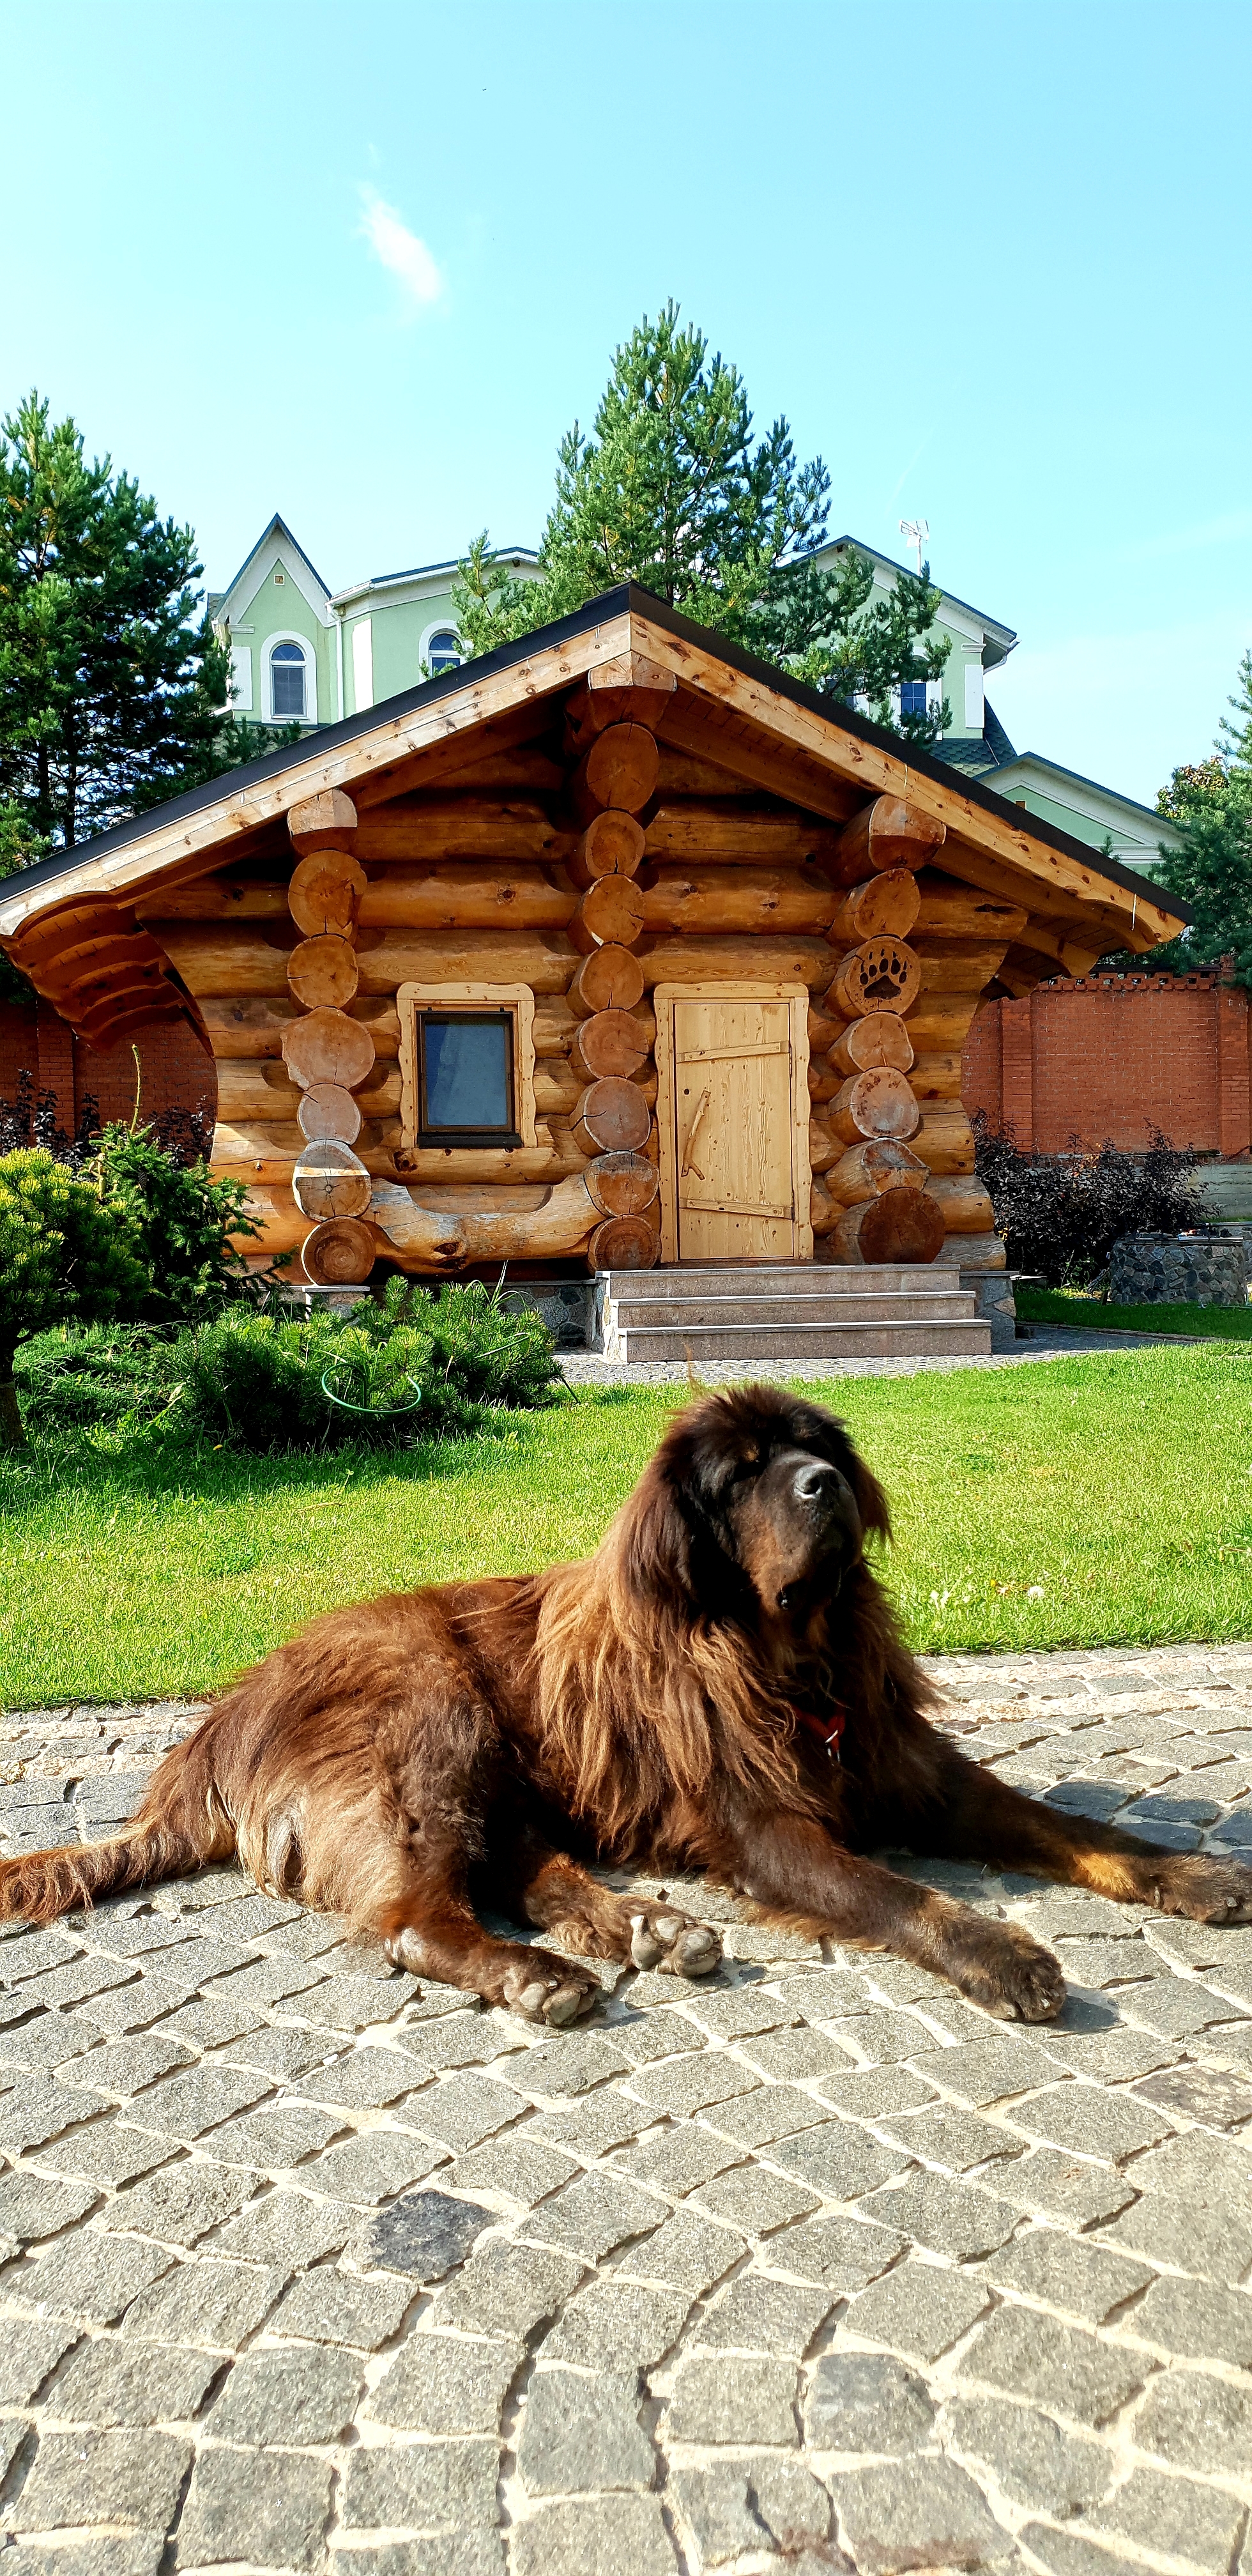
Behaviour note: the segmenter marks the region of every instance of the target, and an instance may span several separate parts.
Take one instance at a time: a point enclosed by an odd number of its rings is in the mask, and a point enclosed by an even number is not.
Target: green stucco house
[[[463,657],[451,606],[456,564],[450,561],[374,576],[332,593],[281,516],[276,514],[224,592],[210,594],[210,615],[231,652],[233,709],[260,724],[326,725],[359,713],[458,663]],[[952,717],[938,756],[1014,803],[1132,868],[1152,868],[1162,846],[1181,846],[1182,836],[1169,821],[1115,790],[1071,772],[1040,754],[1017,751],[993,712],[987,682],[1016,646],[1015,631],[944,590],[936,628],[949,649],[942,682],[913,682],[916,712],[947,697]],[[846,534],[820,550],[816,560],[832,565],[851,550],[872,564],[875,587],[888,592],[905,567]],[[512,573],[523,576],[537,564],[534,550],[521,545],[499,550]]]

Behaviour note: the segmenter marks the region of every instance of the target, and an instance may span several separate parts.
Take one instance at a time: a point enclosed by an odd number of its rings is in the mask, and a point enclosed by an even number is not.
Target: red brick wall
[[[1047,1153],[1064,1151],[1074,1137],[1093,1147],[1108,1139],[1125,1149],[1144,1149],[1155,1126],[1173,1143],[1229,1158],[1248,1155],[1252,1140],[1250,1122],[1248,993],[1211,977],[1096,977],[1043,984],[1024,1000],[989,1001],[976,1016],[964,1050],[962,1096],[967,1109],[982,1108],[995,1122],[1012,1125],[1018,1144]]]
[[[35,1009],[12,1003],[0,1003],[0,1096],[13,1101],[21,1069],[30,1070],[37,1094],[53,1093],[58,1123],[69,1134],[75,1131],[89,1095],[97,1100],[100,1124],[132,1118],[136,1093],[136,1064],[130,1043],[100,1051],[77,1038],[48,1002],[41,1000]],[[216,1114],[216,1082],[213,1061],[184,1021],[163,1021],[140,1033],[136,1041],[141,1067],[140,1118],[177,1108],[199,1112],[211,1123]]]

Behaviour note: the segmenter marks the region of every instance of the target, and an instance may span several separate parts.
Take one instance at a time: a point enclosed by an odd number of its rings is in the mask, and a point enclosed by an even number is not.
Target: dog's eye
[[[740,1459],[735,1467],[731,1481],[733,1485],[739,1485],[754,1478],[759,1472],[761,1463],[758,1456]]]

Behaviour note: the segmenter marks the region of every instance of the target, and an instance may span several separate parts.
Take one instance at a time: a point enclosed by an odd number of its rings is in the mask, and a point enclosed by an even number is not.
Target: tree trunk
[[[615,1151],[598,1156],[587,1164],[583,1178],[596,1208],[605,1216],[641,1216],[653,1205],[658,1194],[659,1179],[656,1167],[646,1156],[635,1151]]]
[[[319,1219],[362,1217],[370,1203],[370,1175],[364,1163],[344,1144],[331,1140],[309,1146],[300,1156],[292,1173],[292,1185],[297,1203],[308,1217]]]
[[[302,856],[312,851],[351,851],[358,820],[356,807],[344,790],[326,789],[292,806],[287,815],[288,831],[292,844]]]
[[[28,1445],[11,1370],[11,1358],[4,1375],[0,1375],[0,1450],[21,1448]]]
[[[608,1009],[576,1025],[570,1053],[571,1069],[586,1083],[610,1076],[628,1080],[637,1073],[647,1058],[651,1045],[639,1022],[629,1011]]]
[[[282,1055],[294,1082],[303,1089],[326,1081],[352,1091],[360,1088],[375,1065],[375,1045],[368,1028],[341,1011],[323,1008],[285,1026],[281,1037]]]
[[[946,826],[911,807],[902,799],[885,793],[866,805],[844,827],[840,836],[837,869],[838,881],[852,886],[881,871],[902,868],[917,869],[930,859],[946,838]]]
[[[331,932],[351,939],[359,908],[368,883],[364,870],[354,858],[340,850],[316,850],[301,861],[294,871],[288,887],[288,907],[297,926],[310,937]]]
[[[909,1265],[931,1263],[943,1249],[945,1230],[942,1212],[925,1190],[895,1189],[867,1202],[847,1208],[826,1236],[829,1256],[842,1263]]]
[[[648,1104],[635,1084],[610,1077],[592,1082],[582,1094],[571,1124],[571,1133],[580,1150],[590,1156],[606,1152],[638,1150],[646,1140],[651,1123]]]
[[[829,988],[829,998],[849,1021],[884,1011],[905,1015],[922,987],[922,966],[916,954],[902,939],[886,936],[869,940],[844,957]]]
[[[583,891],[605,875],[617,874],[634,878],[643,860],[645,841],[643,827],[634,816],[616,809],[609,809],[594,815],[568,862],[569,873],[575,884]]]
[[[569,988],[568,999],[570,1008],[580,1020],[608,1010],[632,1011],[642,998],[644,987],[644,972],[638,956],[629,948],[615,942],[597,948],[578,965]]]
[[[568,925],[570,940],[583,955],[610,943],[630,947],[640,938],[645,916],[643,891],[633,879],[617,873],[598,878],[582,896]]]
[[[571,783],[572,803],[581,821],[588,822],[596,811],[611,807],[636,815],[655,793],[659,768],[659,756],[654,736],[639,724],[629,722],[607,727],[584,756]]]
[[[926,1164],[906,1146],[886,1140],[872,1140],[850,1148],[827,1171],[826,1182],[831,1194],[843,1204],[856,1204],[897,1188],[921,1189],[930,1176]]]
[[[565,929],[574,906],[569,888],[553,884],[540,866],[520,859],[449,863],[435,867],[393,866],[375,872],[361,900],[361,928],[478,929]]]
[[[855,1074],[843,1083],[829,1113],[829,1123],[834,1134],[844,1143],[852,1146],[860,1139],[883,1137],[903,1142],[915,1136],[921,1123],[921,1113],[906,1076],[892,1067],[875,1067]]]
[[[301,1261],[307,1277],[314,1285],[331,1286],[363,1284],[369,1279],[376,1256],[375,1241],[369,1227],[354,1219],[337,1219],[318,1224],[306,1238],[301,1249]]]
[[[359,973],[356,954],[349,940],[333,934],[307,938],[294,949],[288,962],[288,984],[293,995],[308,1011],[320,1008],[340,1008],[356,995]]]
[[[932,1176],[927,1184],[927,1192],[941,1207],[948,1231],[955,1235],[992,1233],[994,1229],[994,1217],[990,1195],[973,1174],[951,1176]]]
[[[838,896],[815,871],[754,865],[718,866],[701,863],[691,867],[649,865],[644,877],[644,924],[650,933],[810,932],[825,935],[838,909]],[[837,943],[840,949],[852,943],[850,938]]]
[[[352,1147],[360,1135],[362,1124],[362,1110],[350,1091],[339,1085],[319,1082],[300,1095],[296,1116],[301,1132],[309,1143],[318,1143],[334,1140]]]
[[[829,931],[832,946],[843,949],[883,935],[907,938],[918,918],[921,901],[915,877],[906,869],[891,869],[871,877],[848,893]]]
[[[895,1012],[875,1011],[847,1025],[838,1024],[835,1040],[828,1043],[831,1061],[845,1077],[878,1066],[889,1066],[908,1074],[915,1059],[910,1031]]]
[[[593,1232],[588,1248],[588,1259],[593,1270],[600,1273],[616,1269],[639,1270],[654,1267],[659,1255],[659,1237],[643,1216],[618,1216],[605,1219]]]

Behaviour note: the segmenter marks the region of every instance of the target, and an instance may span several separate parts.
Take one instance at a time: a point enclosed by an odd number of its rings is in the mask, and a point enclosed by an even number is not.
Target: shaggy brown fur
[[[671,1904],[612,1894],[583,1866],[587,1857],[706,1872],[772,1916],[843,1942],[890,1949],[949,1979],[991,2012],[1039,2021],[1057,2013],[1065,1992],[1056,1959],[1017,1926],[985,1919],[864,1856],[882,1843],[1009,1864],[1211,1922],[1252,1918],[1252,1869],[1166,1850],[1026,1799],[965,1759],[926,1722],[933,1692],[901,1641],[862,1542],[889,1532],[886,1498],[832,1415],[780,1391],[758,1386],[700,1401],[675,1423],[593,1556],[531,1578],[452,1584],[335,1611],[249,1672],[157,1770],[134,1826],[110,1842],[0,1864],[0,1913],[42,1923],[97,1896],[238,1854],[262,1887],[341,1913],[408,1967],[559,2025],[591,2008],[597,1981],[554,1951],[488,1935],[473,1908],[479,1885],[519,1923],[549,1930],[565,1950],[703,1975],[721,1956],[716,1935]]]

